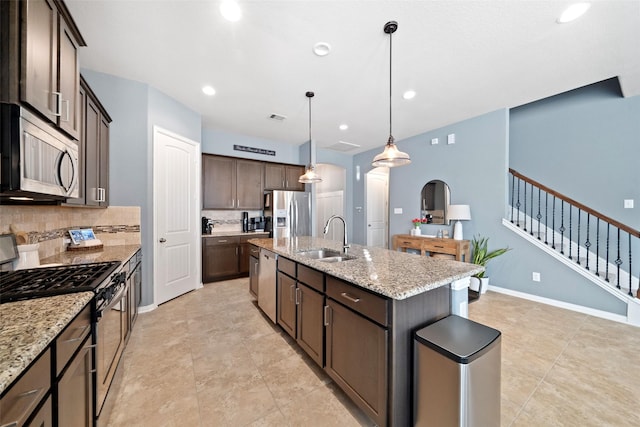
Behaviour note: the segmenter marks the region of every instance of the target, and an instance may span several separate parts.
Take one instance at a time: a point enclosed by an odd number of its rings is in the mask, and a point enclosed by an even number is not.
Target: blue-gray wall
[[[113,120],[110,127],[110,154],[109,203],[115,206],[141,206],[141,240],[143,251],[143,276],[142,305],[153,304],[153,175],[153,127],[157,126],[200,143],[201,135],[201,116],[154,88],[144,84],[106,74],[83,69],[83,75]]]
[[[202,153],[231,156],[251,159],[263,161],[296,164],[306,164],[306,161],[301,161],[299,147],[281,142],[226,132],[218,130],[202,128]],[[238,145],[274,151],[277,152],[275,156],[233,150],[234,145]]]

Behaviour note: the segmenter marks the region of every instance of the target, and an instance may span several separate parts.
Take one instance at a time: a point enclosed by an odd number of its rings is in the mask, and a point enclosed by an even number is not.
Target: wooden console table
[[[422,256],[428,253],[446,254],[453,255],[457,261],[470,262],[470,240],[456,240],[448,238],[441,238],[414,236],[407,234],[399,234],[392,237],[392,246],[393,250],[400,250],[404,252],[408,249],[420,250]]]

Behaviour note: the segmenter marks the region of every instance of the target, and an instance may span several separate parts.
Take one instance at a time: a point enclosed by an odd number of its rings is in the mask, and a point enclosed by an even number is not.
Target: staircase
[[[636,265],[637,275],[633,275],[633,253],[640,254],[640,232],[603,215],[523,175],[510,168],[510,190],[509,219],[503,219],[503,225],[560,261],[581,275],[627,304],[626,322],[640,327],[640,299],[639,282],[640,270]]]

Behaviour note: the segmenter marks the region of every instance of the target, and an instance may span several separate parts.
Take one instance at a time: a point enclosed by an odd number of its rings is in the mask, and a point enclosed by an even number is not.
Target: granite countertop
[[[485,270],[482,266],[456,261],[434,258],[394,251],[382,248],[375,248],[352,244],[347,254],[357,258],[340,262],[325,262],[301,256],[297,252],[311,249],[328,248],[342,251],[342,243],[335,241],[310,237],[299,237],[291,239],[256,238],[249,241],[251,243],[323,272],[379,294],[397,300],[405,299],[470,276]]]
[[[210,234],[202,234],[203,238],[213,237],[244,236],[254,236],[267,235],[270,233],[263,231],[252,231],[248,232],[236,231],[215,231]]]
[[[75,251],[66,251],[53,256],[48,257],[41,260],[41,264],[80,264],[113,261],[119,261],[124,262],[130,259],[137,251],[142,246],[135,244],[131,245],[125,245],[105,246],[99,250]]]
[[[58,335],[91,300],[94,296],[94,292],[83,292],[0,304],[0,394],[4,392],[21,373]]]

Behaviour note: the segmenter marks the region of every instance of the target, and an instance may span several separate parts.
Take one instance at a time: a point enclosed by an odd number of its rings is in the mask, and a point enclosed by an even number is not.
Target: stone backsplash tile
[[[106,247],[121,244],[140,244],[140,207],[120,207],[114,206],[104,209],[52,206],[0,206],[0,234],[9,233],[13,230],[26,232],[29,244],[38,242],[40,258],[45,258],[59,253],[67,249],[63,239],[69,239],[68,230],[76,228],[92,228],[98,237]]]

